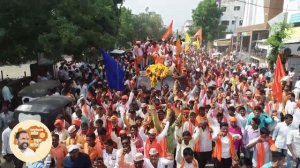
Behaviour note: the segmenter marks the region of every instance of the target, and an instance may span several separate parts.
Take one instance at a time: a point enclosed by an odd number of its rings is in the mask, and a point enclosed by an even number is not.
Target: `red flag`
[[[276,100],[280,102],[282,101],[282,87],[281,80],[284,76],[284,71],[281,61],[280,56],[278,55],[276,63],[275,71],[274,76],[274,80],[272,85],[272,89],[274,100]]]
[[[172,20],[167,30],[163,36],[162,39],[163,41],[168,38],[168,37],[172,32],[172,30],[173,20]]]

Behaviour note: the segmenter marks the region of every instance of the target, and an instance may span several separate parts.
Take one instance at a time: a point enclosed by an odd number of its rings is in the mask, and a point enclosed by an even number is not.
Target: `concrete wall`
[[[223,0],[221,4],[221,6],[226,8],[226,10],[221,18],[221,24],[223,20],[224,21],[228,21],[229,23],[229,25],[227,27],[226,32],[235,32],[237,27],[241,27],[240,22],[241,20],[243,23],[244,13],[245,3],[235,0]],[[240,7],[239,10],[235,9],[235,7],[239,7],[238,6]]]

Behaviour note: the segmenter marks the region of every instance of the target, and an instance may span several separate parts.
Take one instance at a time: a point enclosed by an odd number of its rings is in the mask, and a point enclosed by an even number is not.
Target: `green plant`
[[[291,34],[291,33],[290,29],[294,26],[285,22],[281,22],[281,23],[274,24],[270,30],[270,31],[272,35],[268,38],[266,42],[272,47],[272,49],[268,57],[268,62],[270,67],[273,68],[273,66],[276,61],[279,51],[280,50],[283,48],[284,45],[283,40],[289,38]]]

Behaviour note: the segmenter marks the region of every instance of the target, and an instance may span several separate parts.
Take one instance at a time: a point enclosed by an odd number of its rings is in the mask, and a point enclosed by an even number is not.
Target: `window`
[[[243,20],[240,20],[239,23],[240,26],[244,25],[243,24]]]
[[[227,25],[225,26],[229,25],[229,21],[222,21],[221,24],[223,25]]]
[[[223,7],[224,12],[226,12],[227,7]]]
[[[234,25],[235,24],[235,20],[232,20],[232,25]]]
[[[239,11],[240,10],[240,6],[234,6],[234,11]]]

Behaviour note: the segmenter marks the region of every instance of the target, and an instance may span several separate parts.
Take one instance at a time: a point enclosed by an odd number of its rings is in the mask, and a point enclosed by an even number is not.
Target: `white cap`
[[[73,151],[74,150],[79,150],[81,148],[77,145],[69,145],[67,148],[69,153]]]
[[[74,133],[76,130],[76,129],[75,125],[71,125],[68,129],[69,134],[70,133]]]
[[[149,154],[152,155],[158,154],[158,152],[156,148],[152,148],[149,150]]]
[[[136,153],[134,156],[133,160],[137,162],[140,161],[144,160],[144,157],[142,153]]]

